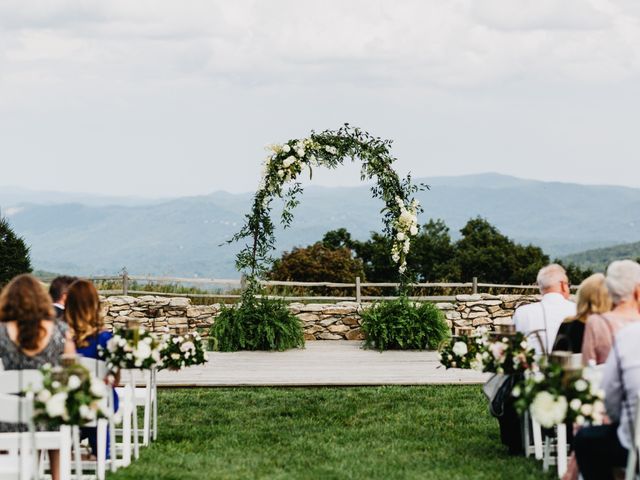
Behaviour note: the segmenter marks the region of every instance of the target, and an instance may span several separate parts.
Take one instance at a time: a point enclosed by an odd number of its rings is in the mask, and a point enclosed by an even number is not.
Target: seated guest
[[[640,323],[635,323],[622,328],[616,336],[614,344],[604,366],[602,386],[604,391],[607,414],[612,423],[607,425],[584,427],[576,435],[574,446],[580,472],[585,480],[604,480],[613,479],[613,467],[625,467],[629,449],[633,448],[633,425],[640,383],[640,327]],[[640,301],[640,286],[636,286],[634,295],[636,302]]]
[[[70,276],[57,276],[52,282],[49,289],[49,293],[53,302],[55,313],[55,319],[62,319],[64,313],[68,287],[78,278]]]
[[[557,264],[551,264],[541,269],[538,274],[537,281],[542,297],[540,302],[519,307],[515,312],[513,318],[516,330],[530,336],[530,342],[535,349],[537,354],[546,354],[554,344],[558,330],[564,319],[576,315],[576,304],[569,300],[570,294],[570,284],[564,268]]]
[[[636,293],[640,285],[640,265],[636,262],[630,260],[614,261],[607,267],[606,283],[612,299],[613,308],[610,312],[591,315],[586,323],[582,348],[583,362],[586,365],[593,361],[597,364],[602,364],[607,360],[615,334],[622,328],[640,319],[639,304]]]
[[[600,273],[596,273],[584,280],[580,286],[577,295],[577,311],[576,315],[566,318],[560,326],[553,349],[554,350],[572,351],[574,353],[581,353],[585,325],[589,316],[593,314],[598,314],[607,312],[611,310],[612,302],[605,281],[605,276]]]
[[[53,320],[53,311],[50,298],[45,289],[35,277],[25,274],[16,277],[6,286],[0,295],[0,356],[5,370],[37,369],[46,364],[58,365],[62,355],[75,353],[74,345],[67,325]],[[59,479],[59,451],[50,451],[52,478]],[[13,431],[24,428],[19,425],[0,423],[0,431]]]
[[[84,280],[77,280],[68,289],[64,319],[73,331],[77,352],[84,357],[98,359],[98,347],[106,348],[107,343],[112,337],[112,333],[104,330],[104,322],[100,310],[100,302],[97,290],[91,282]],[[82,428],[83,437],[88,438],[93,454],[96,455],[97,447],[96,428]],[[114,410],[117,410],[118,399],[114,391]]]

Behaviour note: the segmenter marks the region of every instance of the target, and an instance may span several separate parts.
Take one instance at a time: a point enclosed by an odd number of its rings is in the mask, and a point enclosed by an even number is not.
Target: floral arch
[[[265,161],[259,186],[254,196],[251,210],[245,217],[245,223],[229,242],[249,240],[238,254],[236,260],[236,267],[247,275],[248,291],[255,293],[260,290],[258,279],[263,276],[272,260],[270,255],[275,247],[275,226],[271,216],[272,200],[277,197],[285,201],[280,221],[286,229],[292,224],[293,210],[299,203],[298,197],[304,191],[298,178],[308,170],[311,179],[315,167],[336,168],[348,159],[361,161],[361,181],[375,180],[375,184],[371,186],[372,197],[381,199],[384,203],[382,210],[385,235],[393,239],[390,254],[397,265],[400,284],[405,285],[409,279],[406,260],[413,237],[418,233],[417,215],[423,210],[413,195],[425,186],[412,184],[410,175],[401,179],[393,167],[396,158],[391,155],[390,149],[392,141],[375,137],[360,129],[347,124],[335,131],[329,130],[318,133],[312,131],[308,138],[292,139],[282,144],[275,144],[267,147],[269,153]]]

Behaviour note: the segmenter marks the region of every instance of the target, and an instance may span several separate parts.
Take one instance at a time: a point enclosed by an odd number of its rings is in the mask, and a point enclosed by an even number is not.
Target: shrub
[[[362,329],[366,337],[365,348],[375,348],[381,351],[393,349],[436,349],[449,336],[450,332],[443,315],[432,303],[415,304],[404,297],[395,300],[378,303],[362,313]]]
[[[273,350],[282,351],[286,349],[304,347],[303,329],[300,320],[291,313],[283,301],[262,297],[244,302],[238,306],[230,307],[224,307],[211,329],[210,334],[214,349],[225,352],[243,350]]]
[[[23,273],[28,273],[32,271],[29,253],[29,249],[24,240],[15,234],[8,222],[5,218],[0,217],[0,287],[8,282],[14,277]]]

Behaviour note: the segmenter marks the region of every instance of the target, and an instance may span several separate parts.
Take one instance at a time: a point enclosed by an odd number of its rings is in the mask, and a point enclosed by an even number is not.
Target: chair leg
[[[543,460],[543,447],[542,432],[540,424],[531,417],[531,427],[533,432],[534,446],[534,453],[536,460]]]
[[[75,476],[76,480],[82,480],[82,463],[80,445],[80,432],[78,426],[72,426],[72,432],[73,452],[74,458]]]
[[[110,462],[109,460],[110,468],[110,472],[117,472],[117,465],[118,455],[116,445],[116,434],[115,423],[112,415],[108,420],[109,442]]]
[[[107,421],[103,419],[99,419],[97,423],[97,457],[96,474],[97,480],[105,480],[106,472],[106,462],[107,440]]]
[[[158,429],[158,403],[157,380],[157,371],[155,368],[152,370],[153,374],[152,382],[153,404],[152,402],[153,408],[153,441],[157,441]]]
[[[556,448],[557,460],[557,468],[558,478],[562,478],[567,470],[567,439],[566,424],[563,423],[556,426],[557,436],[557,444]]]
[[[60,451],[59,467],[60,471],[59,474],[60,480],[70,480],[71,476],[71,453],[72,455],[71,427],[64,425],[60,427]]]
[[[627,464],[625,472],[625,480],[635,480],[636,476],[636,472],[638,455],[638,448],[634,448],[629,451]]]
[[[545,473],[548,472],[551,458],[551,440],[549,436],[545,437],[544,449],[543,466],[543,470]]]
[[[131,400],[132,410],[133,416],[132,420],[133,442],[133,451],[134,459],[138,461],[139,455],[139,440],[138,421],[136,401],[135,394],[135,382],[133,370],[130,370],[130,378]]]
[[[148,446],[150,441],[151,419],[151,412],[152,404],[151,406],[152,390],[152,373],[150,369],[145,375],[146,379],[146,384],[143,425],[143,445]]]
[[[125,393],[122,404],[123,413],[122,436],[122,449],[123,465],[126,466],[130,465],[132,454],[132,417],[133,415],[132,408],[134,408],[132,404],[133,400],[132,397],[131,389],[128,385],[123,392]]]

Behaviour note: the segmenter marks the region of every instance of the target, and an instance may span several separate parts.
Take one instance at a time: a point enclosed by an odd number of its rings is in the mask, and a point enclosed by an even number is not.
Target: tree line
[[[484,218],[478,217],[469,220],[460,231],[460,239],[453,241],[449,228],[442,219],[431,220],[422,227],[418,236],[413,239],[407,261],[409,267],[419,282],[471,282],[474,276],[484,283],[535,284],[537,271],[552,260],[539,246],[519,244],[506,236]],[[393,281],[397,268],[390,256],[391,240],[380,233],[373,232],[367,241],[355,240],[346,228],[327,231],[321,240],[306,247],[298,247],[286,252],[275,261],[268,275],[272,280],[353,282],[356,275],[369,282],[384,282]],[[577,284],[593,272],[575,265],[565,265],[572,281]]]

